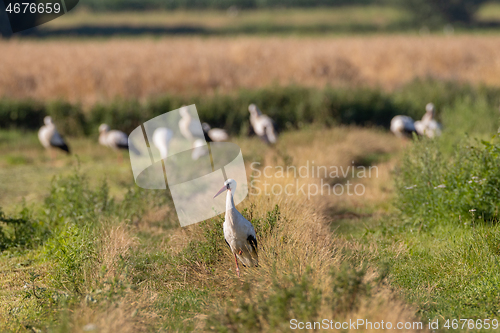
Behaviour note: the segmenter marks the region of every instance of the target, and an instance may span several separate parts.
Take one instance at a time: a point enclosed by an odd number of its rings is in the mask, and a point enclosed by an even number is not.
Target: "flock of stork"
[[[390,130],[398,137],[411,137],[415,133],[420,136],[426,136],[430,138],[433,138],[441,135],[441,125],[434,119],[435,113],[435,105],[429,102],[426,106],[426,112],[422,118],[422,119],[418,121],[414,121],[411,117],[402,115],[395,116],[391,121]]]
[[[246,267],[258,266],[257,241],[254,226],[236,209],[233,198],[237,184],[232,178],[224,181],[224,185],[214,198],[227,190],[225,221],[223,225],[224,238],[234,256],[237,276],[241,276],[237,259]],[[212,129],[207,123],[203,123],[201,132],[199,125],[191,116],[186,106],[179,109],[181,117],[179,127],[181,134],[192,143],[194,149],[191,157],[195,160],[204,154],[199,148],[205,145],[205,141],[212,142],[227,141],[229,137],[226,131],[216,128]],[[426,107],[426,112],[421,121],[415,121],[410,117],[401,115],[394,117],[391,122],[391,131],[398,137],[408,137],[415,133],[432,137],[439,136],[441,132],[441,126],[434,120],[435,106],[430,102]],[[255,104],[251,104],[248,108],[250,115],[250,123],[255,133],[268,144],[276,143],[278,137],[274,123],[271,118],[263,114]],[[129,142],[127,134],[118,130],[111,130],[108,125],[102,124],[99,128],[99,144],[114,149],[127,149],[136,154],[140,153]],[[51,118],[47,116],[44,120],[45,125],[39,131],[39,140],[46,149],[57,148],[69,153],[69,147],[57,130]],[[168,149],[169,143],[173,136],[172,130],[165,127],[159,127],[153,133],[152,141],[159,151],[162,159],[168,158]]]
[[[229,140],[229,136],[225,130],[211,127],[208,123],[203,123],[201,129],[189,112],[188,108],[184,106],[179,109],[181,117],[179,124],[179,128],[182,135],[193,144],[193,159],[200,157],[200,152],[195,149],[206,144],[204,142],[220,142]],[[250,122],[255,134],[268,144],[276,144],[278,136],[275,124],[270,117],[262,113],[255,104],[251,104],[248,108],[250,115]],[[52,153],[54,150],[59,149],[69,154],[70,150],[68,145],[57,129],[50,116],[44,117],[44,124],[40,129],[38,133],[39,140],[43,146]],[[133,145],[129,144],[128,135],[122,131],[116,130],[111,130],[107,124],[101,124],[99,128],[99,144],[115,150],[123,149],[128,150],[135,154],[141,154]],[[159,127],[154,131],[152,139],[153,143],[159,151],[162,158],[166,158],[168,154],[168,145],[173,136],[172,130],[165,127]]]
[[[224,237],[234,256],[237,276],[240,277],[238,258],[244,266],[258,266],[257,243],[255,230],[252,224],[236,209],[233,198],[237,183],[232,179],[228,179],[214,198],[227,190],[225,221],[223,225]],[[179,109],[181,117],[179,124],[179,129],[182,135],[193,144],[192,158],[195,160],[205,154],[206,149],[197,149],[205,146],[206,142],[214,142],[227,141],[229,137],[226,131],[216,128],[212,129],[207,123],[203,123],[200,130],[199,123],[193,119],[187,107],[183,107]],[[271,118],[263,114],[255,104],[251,104],[248,109],[250,113],[250,123],[255,133],[268,144],[276,144],[278,136],[275,125]],[[127,134],[118,130],[111,130],[107,124],[101,124],[99,128],[99,144],[116,150],[126,149],[135,154],[139,154],[138,150],[129,142]],[[58,131],[50,116],[44,118],[44,125],[40,129],[38,134],[41,144],[52,153],[54,148],[62,150],[69,154],[70,150],[67,144]],[[168,145],[174,134],[171,129],[164,127],[158,127],[153,133],[152,139],[153,143],[159,151],[162,159],[168,158]]]

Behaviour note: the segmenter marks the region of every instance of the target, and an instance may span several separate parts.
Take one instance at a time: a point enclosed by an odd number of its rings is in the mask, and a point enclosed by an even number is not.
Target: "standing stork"
[[[200,139],[204,138],[204,134],[202,130],[195,120],[193,119],[188,110],[188,107],[184,106],[179,109],[179,112],[182,118],[179,122],[179,128],[182,135],[188,140],[192,142],[196,140],[196,139]]]
[[[173,132],[169,129],[165,127],[158,127],[153,133],[152,139],[153,143],[160,153],[160,155],[162,159],[166,159],[168,155],[168,149],[170,141],[171,140],[173,136]]]
[[[433,103],[428,103],[426,106],[426,112],[420,121],[415,121],[415,126],[416,130],[419,135],[425,135],[430,138],[433,138],[441,135],[441,125],[434,119],[435,113],[435,107]]]
[[[241,214],[235,207],[233,197],[236,190],[237,182],[231,178],[225,181],[224,185],[214,197],[214,198],[227,190],[226,201],[226,208],[225,221],[223,225],[224,237],[231,250],[234,255],[236,266],[236,271],[238,278],[240,275],[238,263],[238,258],[245,267],[258,266],[257,241],[254,226],[247,220]]]
[[[254,104],[250,104],[248,108],[250,115],[250,122],[255,133],[264,141],[269,144],[276,144],[278,136],[275,124],[273,120],[268,116],[262,113],[260,109]]]
[[[57,148],[62,150],[69,154],[70,150],[68,146],[62,137],[57,130],[55,125],[52,120],[51,116],[46,116],[44,119],[44,126],[41,127],[38,133],[39,140],[46,149],[51,151],[51,158],[53,158],[52,154],[53,148]]]
[[[416,132],[414,121],[411,117],[402,115],[397,115],[399,116],[395,116],[391,121],[391,124],[390,129],[397,137],[402,138],[407,137],[411,137],[412,133]]]
[[[115,150],[127,150],[132,151],[135,155],[140,155],[140,152],[131,144],[129,144],[128,137],[124,132],[117,130],[110,130],[110,127],[106,124],[101,124],[99,127],[99,143],[104,146],[111,148]],[[122,160],[121,155],[118,155],[119,162],[123,161]]]
[[[211,126],[207,123],[202,123],[202,127],[204,134],[205,140],[208,142],[220,142],[227,141],[229,138],[228,134],[225,130],[217,128],[211,128]]]

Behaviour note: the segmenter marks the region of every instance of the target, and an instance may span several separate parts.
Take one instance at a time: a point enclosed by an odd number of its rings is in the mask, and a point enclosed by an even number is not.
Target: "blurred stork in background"
[[[276,144],[278,136],[275,124],[273,120],[268,116],[262,113],[260,109],[254,104],[250,104],[248,108],[250,115],[250,122],[253,129],[256,134],[264,141],[269,144]]]
[[[152,139],[153,143],[160,153],[160,155],[162,159],[166,159],[168,155],[168,149],[170,141],[171,140],[173,136],[173,132],[169,129],[165,127],[158,127],[153,133]]]
[[[50,151],[51,159],[54,158],[53,154],[54,148],[63,150],[68,154],[70,153],[70,149],[62,137],[57,130],[57,129],[50,116],[46,116],[44,119],[44,125],[40,129],[38,133],[38,138],[41,143],[46,149]]]
[[[210,125],[207,123],[202,123],[202,127],[204,134],[205,140],[208,142],[219,142],[228,141],[229,137],[228,133],[224,130],[223,129],[215,128],[212,129]]]
[[[225,181],[224,185],[214,197],[216,197],[225,191],[227,191],[226,200],[226,208],[225,221],[223,225],[224,238],[234,255],[236,266],[236,272],[238,277],[240,276],[240,272],[238,264],[238,258],[244,266],[258,266],[257,241],[254,226],[247,220],[241,214],[235,207],[233,196],[236,190],[237,182],[231,178]]]
[[[99,143],[104,146],[111,148],[115,150],[127,150],[132,152],[137,155],[140,155],[140,152],[131,144],[129,144],[128,137],[124,132],[117,130],[110,130],[110,127],[106,124],[101,124],[99,127]],[[122,155],[118,155],[118,160],[121,164],[122,160]]]
[[[415,129],[414,121],[411,117],[402,115],[397,115],[391,120],[391,124],[390,129],[397,137],[402,138],[411,138],[412,134],[412,133],[416,132],[416,127]]]
[[[209,155],[208,144],[207,142],[202,139],[198,139],[193,142],[193,148],[191,156],[192,160],[197,160],[201,157],[204,156]]]
[[[203,131],[196,121],[192,117],[190,114],[187,106],[184,106],[179,109],[179,112],[182,118],[179,122],[179,128],[182,135],[189,141],[193,142],[197,139],[203,139],[204,135]]]
[[[197,160],[201,157],[209,154],[207,142],[212,142],[205,139],[205,134],[199,123],[194,120],[189,112],[188,107],[184,106],[178,110],[181,116],[181,120],[179,122],[179,128],[181,133],[185,138],[191,142],[192,148],[192,152],[191,156],[193,160]]]
[[[416,121],[414,125],[416,130],[419,135],[424,135],[430,138],[437,137],[441,135],[441,125],[434,119],[435,113],[435,107],[433,103],[428,103],[426,106],[426,112],[420,121]]]

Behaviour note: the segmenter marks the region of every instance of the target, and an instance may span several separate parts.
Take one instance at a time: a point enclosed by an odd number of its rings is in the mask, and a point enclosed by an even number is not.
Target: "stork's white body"
[[[224,183],[224,187],[214,196],[214,198],[223,192],[227,190],[226,199],[226,208],[225,221],[223,225],[224,237],[230,248],[235,258],[237,276],[239,276],[238,258],[242,262],[244,266],[250,267],[259,265],[258,264],[257,241],[254,227],[248,220],[244,218],[236,208],[234,203],[233,196],[236,189],[236,183],[233,179],[229,179]]]
[[[258,265],[258,256],[256,250],[248,240],[249,236],[255,239],[256,237],[255,231],[253,225],[246,219],[242,215],[234,206],[233,194],[231,190],[228,190],[226,197],[226,208],[225,221],[223,225],[224,236],[231,250],[244,265],[250,267]]]
[[[390,130],[398,137],[405,137],[410,136],[412,132],[416,132],[414,121],[411,117],[402,115],[397,115],[399,116],[395,116],[391,121],[391,123]]]
[[[228,133],[225,130],[217,128],[211,128],[210,124],[204,123],[203,122],[202,127],[202,128],[206,136],[208,136],[208,137],[207,141],[220,142],[228,141],[229,137]]]
[[[114,149],[124,149],[128,147],[128,136],[124,132],[117,130],[110,130],[108,126],[104,124],[102,124],[99,129],[100,134],[99,137],[99,143],[104,146]]]
[[[169,129],[165,127],[161,127],[156,129],[153,133],[152,139],[153,143],[160,153],[160,155],[162,159],[166,159],[168,155],[168,151],[169,143],[173,136],[173,132]]]
[[[430,138],[437,137],[441,135],[441,125],[434,119],[435,109],[434,105],[431,103],[426,104],[426,112],[420,121],[415,121],[415,126],[416,130],[419,135],[424,135]]]
[[[277,142],[278,136],[275,129],[274,123],[270,117],[262,113],[258,107],[254,104],[249,105],[250,118],[250,122],[255,133],[261,138],[268,143],[274,144]]]
[[[128,135],[121,131],[117,130],[110,130],[109,126],[105,124],[101,124],[99,128],[100,135],[99,136],[99,143],[104,146],[117,150],[121,149],[131,151],[137,155],[141,155],[138,149],[131,144],[130,144],[128,139]],[[121,162],[121,157],[119,154],[119,159]]]
[[[179,109],[182,118],[179,122],[179,128],[181,133],[187,140],[192,141],[199,139],[204,139],[204,134],[199,123],[195,122],[192,118],[186,106]]]
[[[62,137],[57,130],[55,125],[52,121],[51,117],[48,116],[44,118],[44,123],[45,125],[41,127],[38,133],[38,137],[40,142],[44,148],[49,149],[54,148],[58,148],[63,150],[69,153],[69,149],[66,143]]]
[[[430,138],[432,138],[437,137],[441,135],[441,125],[436,121],[432,119],[426,122],[422,121],[417,121],[415,122],[415,126],[416,130],[419,135],[424,135]]]

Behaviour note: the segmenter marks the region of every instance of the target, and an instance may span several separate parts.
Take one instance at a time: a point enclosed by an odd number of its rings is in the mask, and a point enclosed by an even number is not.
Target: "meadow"
[[[376,25],[384,32],[406,20],[405,14],[381,6],[358,9],[263,10],[238,12],[238,20],[224,12],[157,12],[146,23],[143,14],[75,12],[40,29],[73,31],[82,26],[148,25],[170,29],[186,23],[224,36],[71,39],[66,37],[40,40],[28,36],[0,41],[3,58],[0,64],[0,332],[289,332],[290,320],[319,321],[327,318],[339,323],[359,318],[373,322],[408,323],[406,331],[429,331],[428,322],[438,320],[444,333],[446,320],[467,319],[483,324],[485,319],[500,320],[498,280],[500,229],[498,225],[500,144],[498,139],[500,92],[498,52],[499,39],[495,34],[455,31],[455,35],[412,31],[408,33],[316,36],[319,27]],[[146,120],[186,104],[196,104],[201,119],[226,130],[241,148],[250,180],[260,179],[250,163],[273,169],[308,166],[376,168],[372,178],[347,173],[343,176],[294,177],[292,173],[270,175],[267,181],[276,186],[334,189],[361,186],[363,195],[338,194],[314,195],[293,190],[293,195],[266,192],[261,182],[237,208],[256,227],[260,264],[258,268],[243,268],[241,278],[236,277],[232,256],[223,239],[221,216],[181,229],[169,191],[144,191],[134,184],[127,153],[117,153],[98,145],[97,128],[102,121],[128,132]],[[434,140],[422,138],[399,140],[387,130],[392,117],[402,113],[420,120],[429,101],[437,106],[437,118],[443,125],[443,136]],[[249,134],[248,103],[257,103],[281,128],[279,143],[271,147]],[[52,116],[74,153],[50,158],[35,134],[45,115]],[[269,32],[296,26],[308,33],[297,36],[240,36],[248,28],[267,26]],[[478,12],[483,21],[497,20],[498,6]],[[451,331],[476,331],[467,324]]]
[[[498,126],[497,96],[488,90],[434,82],[420,82],[394,100],[406,96],[408,105],[427,87],[444,98],[438,115],[447,130],[440,140],[399,141],[383,127],[346,125],[341,122],[304,122],[300,127],[284,130],[277,147],[267,147],[257,138],[235,133],[232,140],[242,148],[248,174],[253,174],[249,163],[258,161],[262,166],[302,166],[312,162],[325,166],[377,166],[376,176],[369,178],[339,178],[317,177],[296,179],[291,175],[266,179],[273,184],[342,184],[363,184],[364,195],[317,195],[253,194],[237,208],[256,226],[261,262],[259,269],[244,269],[241,279],[236,278],[231,257],[222,237],[222,216],[185,228],[179,227],[168,191],[144,191],[134,185],[130,167],[98,144],[95,135],[68,137],[76,156],[59,156],[53,162],[39,145],[34,132],[13,128],[2,131],[0,164],[2,168],[1,225],[2,253],[0,326],[3,331],[98,332],[131,331],[213,331],[224,332],[289,331],[290,319],[317,321],[327,318],[340,322],[354,318],[395,323],[423,323],[423,331],[428,321],[454,318],[497,319],[498,229],[496,225],[498,201],[498,142],[492,137]],[[352,110],[353,106],[344,101],[343,108]],[[407,331],[420,330],[417,325]]]

